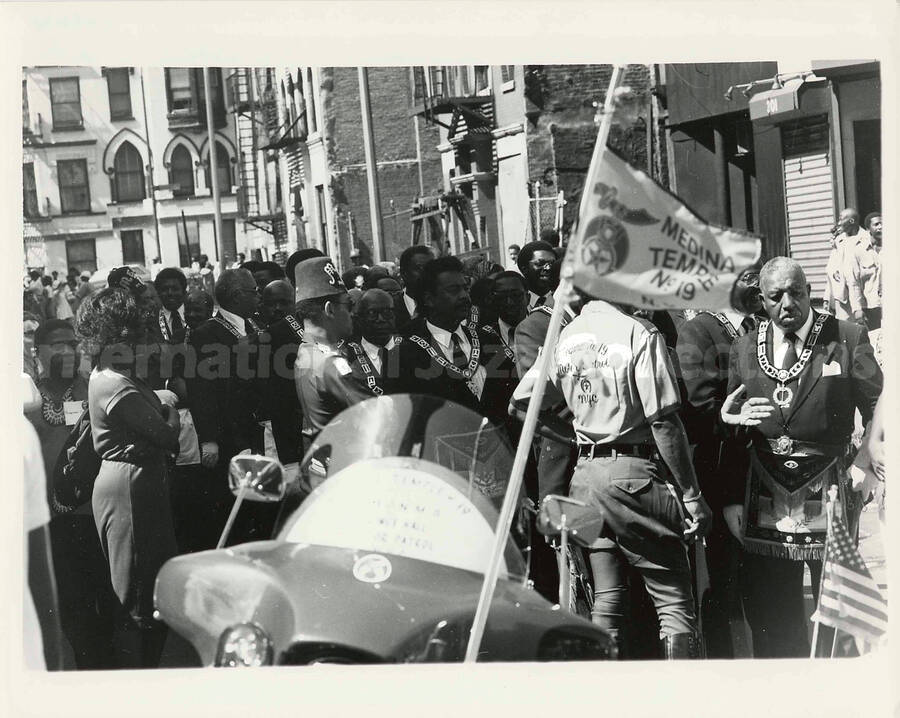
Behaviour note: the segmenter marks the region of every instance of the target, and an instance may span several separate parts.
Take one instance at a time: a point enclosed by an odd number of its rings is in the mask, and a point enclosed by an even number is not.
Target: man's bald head
[[[846,208],[840,213],[838,223],[844,233],[851,237],[856,234],[859,228],[859,222],[860,218],[857,210],[852,208]]]
[[[803,326],[810,312],[809,286],[804,271],[797,261],[787,257],[777,257],[768,261],[762,268],[759,276],[760,290],[765,310],[774,323],[785,332],[795,332]]]
[[[270,324],[281,319],[292,310],[294,302],[294,289],[292,284],[285,279],[278,279],[267,284],[264,288],[262,294],[262,300],[263,310],[267,320]]]

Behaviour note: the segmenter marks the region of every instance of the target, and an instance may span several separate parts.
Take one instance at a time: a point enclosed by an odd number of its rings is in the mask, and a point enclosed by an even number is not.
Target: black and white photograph
[[[363,23],[379,4],[361,3],[354,34],[376,44],[346,53],[289,47],[286,27],[247,54],[228,12],[249,17],[244,3],[187,3],[197,30],[220,19],[218,52],[197,58],[117,17],[142,48],[131,55],[70,39],[68,48],[42,48],[39,31],[12,54],[21,88],[21,214],[11,184],[4,203],[23,236],[6,268],[23,312],[10,311],[10,388],[23,396],[22,418],[11,419],[24,454],[21,588],[10,655],[32,681],[135,681],[164,687],[207,681],[327,680],[346,691],[375,665],[394,687],[418,664],[431,664],[465,693],[463,676],[505,667],[518,677],[517,706],[545,688],[540,710],[552,710],[554,677],[568,674],[567,711],[605,702],[588,692],[592,674],[614,691],[614,675],[673,675],[693,709],[712,710],[717,672],[754,702],[768,680],[797,688],[756,711],[795,716],[811,690],[828,709],[810,715],[876,715],[897,703],[889,683],[889,583],[886,472],[891,346],[882,210],[894,217],[896,77],[882,37],[874,44],[790,46],[784,35],[744,44],[735,58],[716,41],[681,58],[676,30],[654,52],[648,40],[604,52],[602,41],[575,58],[537,64],[473,64],[474,59],[529,61],[528,43],[454,50],[455,18],[443,46],[387,47]],[[280,6],[297,22],[303,3],[259,4],[258,21],[277,26]],[[619,695],[617,708],[632,716],[680,709],[664,701],[634,709]],[[496,23],[520,4],[495,2],[483,23]],[[178,15],[176,3],[137,4],[145,12]],[[448,711],[426,689],[418,712]],[[869,7],[851,31],[882,16]],[[350,2],[332,10],[337,18],[354,14]]]

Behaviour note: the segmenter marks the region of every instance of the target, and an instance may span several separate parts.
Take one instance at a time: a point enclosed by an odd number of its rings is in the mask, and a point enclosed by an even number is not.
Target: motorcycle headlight
[[[250,623],[246,623],[233,626],[224,631],[220,639],[216,657],[216,666],[223,667],[249,667],[271,665],[273,661],[273,648],[271,640],[266,632],[260,626]]]
[[[608,660],[615,657],[611,641],[603,641],[597,638],[573,632],[558,630],[550,630],[542,638],[538,650],[538,660],[547,661]]]

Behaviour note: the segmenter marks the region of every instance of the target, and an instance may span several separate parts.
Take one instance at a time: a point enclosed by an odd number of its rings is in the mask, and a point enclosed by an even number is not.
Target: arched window
[[[114,174],[115,202],[141,201],[146,197],[145,187],[145,179],[143,163],[140,153],[130,142],[124,142],[118,150],[114,159]]]
[[[172,188],[174,196],[193,196],[195,192],[193,160],[190,153],[187,148],[182,145],[178,145],[172,152],[170,164],[170,179],[172,184],[177,186]]]
[[[231,194],[232,183],[231,161],[227,151],[221,142],[216,141],[216,155],[217,169],[218,189],[221,194]],[[207,186],[211,192],[212,187],[211,176],[211,164],[208,156],[205,172]]]

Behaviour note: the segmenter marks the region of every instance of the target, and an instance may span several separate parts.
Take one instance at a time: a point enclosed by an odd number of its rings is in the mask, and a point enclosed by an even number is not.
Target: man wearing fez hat
[[[264,415],[271,424],[271,432],[278,458],[290,473],[297,465],[304,452],[301,443],[302,414],[294,382],[294,369],[298,348],[303,339],[303,320],[297,317],[294,305],[294,289],[297,285],[297,267],[307,260],[325,256],[316,248],[305,248],[292,253],[287,260],[285,269],[287,278],[291,286],[291,307],[284,317],[272,323],[258,337],[260,344],[260,392]],[[267,344],[269,351],[262,351]]]
[[[302,262],[296,269],[296,310],[303,323],[303,341],[299,347],[294,371],[297,392],[306,421],[317,432],[342,410],[370,396],[353,380],[351,367],[342,352],[344,342],[350,339],[353,329],[349,295],[331,258],[319,257]]]

